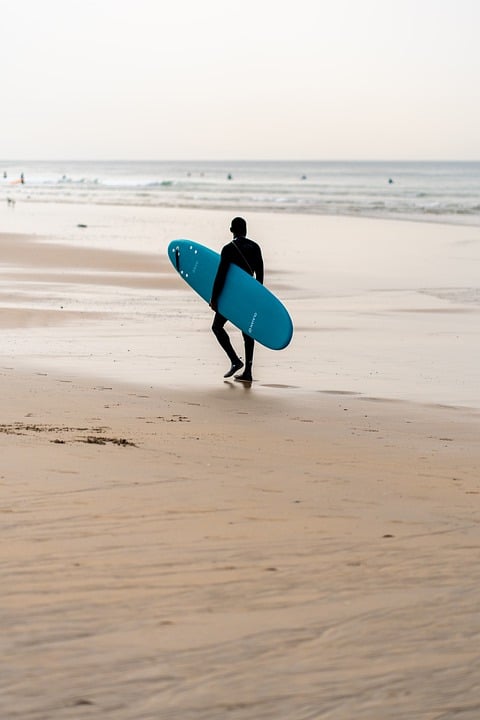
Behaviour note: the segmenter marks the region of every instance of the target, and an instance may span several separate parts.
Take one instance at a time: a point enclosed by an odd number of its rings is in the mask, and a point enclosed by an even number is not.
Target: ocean
[[[388,218],[480,225],[480,162],[344,162],[300,161],[91,161],[70,161],[28,162],[0,161],[0,200],[63,203],[88,203],[107,205],[227,209],[240,213],[254,210]],[[24,183],[19,182],[23,173]]]

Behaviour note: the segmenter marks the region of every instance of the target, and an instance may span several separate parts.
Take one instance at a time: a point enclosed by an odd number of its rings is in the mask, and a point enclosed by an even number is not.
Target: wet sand
[[[380,273],[373,287],[337,277],[338,292],[303,284],[283,270],[291,263],[281,245],[270,275],[295,316],[297,331],[291,348],[279,355],[257,348],[256,382],[249,388],[221,380],[225,364],[208,331],[209,314],[178,282],[163,258],[145,246],[130,254],[124,247],[84,249],[53,235],[2,238],[0,321],[4,340],[0,363],[0,471],[2,540],[2,651],[0,663],[0,716],[25,720],[100,718],[139,720],[162,717],[187,719],[316,718],[477,718],[479,713],[478,508],[480,467],[478,387],[464,388],[476,377],[459,352],[460,373],[451,365],[451,383],[435,363],[439,343],[456,331],[462,350],[475,347],[477,309],[471,295],[457,302],[423,294]],[[309,220],[324,228],[382,234],[383,224]],[[218,226],[222,215],[178,213],[178,225]],[[441,228],[443,243],[460,254],[469,229]],[[369,363],[368,347],[385,350],[375,366],[380,378],[361,372]],[[422,357],[415,365],[407,332],[423,337]],[[434,367],[416,403],[410,397],[425,366]],[[281,221],[260,215],[254,219],[260,229]],[[359,359],[345,356],[354,336]],[[408,233],[404,223],[392,223],[391,232]],[[281,218],[283,226],[295,227],[295,219]],[[426,226],[425,235],[433,244],[433,228]],[[329,280],[335,286],[333,257]]]

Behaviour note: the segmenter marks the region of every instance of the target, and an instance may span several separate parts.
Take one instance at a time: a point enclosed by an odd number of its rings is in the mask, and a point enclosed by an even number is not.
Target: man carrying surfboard
[[[230,231],[233,236],[232,241],[224,246],[221,252],[221,258],[213,286],[210,306],[215,313],[212,329],[218,341],[230,360],[231,366],[224,377],[229,378],[242,368],[244,364],[235,351],[228,335],[224,328],[227,319],[219,313],[217,307],[219,298],[222,291],[230,264],[236,264],[263,285],[264,268],[261,250],[258,244],[246,237],[247,231],[246,221],[240,217],[236,217],[231,221]],[[243,374],[235,376],[235,380],[248,383],[252,382],[252,371],[254,348],[254,339],[242,331],[245,349],[245,368]],[[242,297],[237,300],[242,303]]]

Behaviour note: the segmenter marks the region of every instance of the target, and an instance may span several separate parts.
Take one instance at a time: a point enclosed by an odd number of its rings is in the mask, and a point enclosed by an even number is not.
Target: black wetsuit
[[[211,307],[216,311],[212,329],[222,347],[233,364],[239,359],[224,328],[227,319],[217,311],[218,300],[224,285],[229,266],[232,262],[240,267],[263,284],[264,268],[261,250],[258,244],[246,237],[238,237],[223,247],[219,266],[212,290]],[[252,363],[253,358],[254,340],[248,335],[242,332],[245,346],[245,359],[247,367]],[[241,303],[242,297],[237,300]]]

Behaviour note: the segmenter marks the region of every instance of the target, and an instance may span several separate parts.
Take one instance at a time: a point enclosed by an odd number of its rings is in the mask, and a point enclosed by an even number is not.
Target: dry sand
[[[72,263],[71,248],[45,246],[44,259],[35,239],[5,237],[1,320],[5,341],[19,340],[0,360],[0,512],[2,532],[1,581],[0,718],[28,720],[105,719],[253,720],[366,719],[476,720],[480,715],[479,515],[480,481],[479,408],[366,396],[351,389],[353,380],[344,378],[344,388],[314,386],[299,362],[288,380],[283,365],[248,389],[233,382],[211,381],[213,352],[180,389],[188,358],[181,358],[177,344],[161,356],[164,372],[150,382],[159,354],[137,356],[140,370],[129,385],[103,362],[98,348],[115,347],[115,331],[124,342],[153,343],[144,317],[135,337],[104,306],[56,309],[58,273],[68,272],[68,283],[81,287],[88,268],[90,285],[105,286],[148,291],[152,271],[158,274],[159,292],[189,304],[188,295],[170,283],[167,265],[147,253],[99,252]],[[184,353],[203,351],[212,341],[204,329],[205,318],[193,315],[192,326],[176,328]],[[77,369],[78,345],[89,330],[91,375]],[[297,312],[308,299],[292,292],[292,304]],[[179,323],[166,299],[165,323]],[[64,355],[57,353],[62,332],[70,340]],[[126,347],[115,359],[129,369]]]

